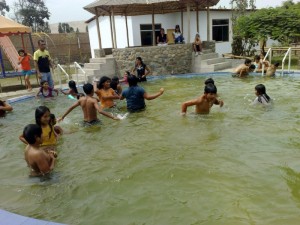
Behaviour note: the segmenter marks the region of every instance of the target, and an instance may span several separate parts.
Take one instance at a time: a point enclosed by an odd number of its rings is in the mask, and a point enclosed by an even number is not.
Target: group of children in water
[[[97,112],[107,117],[118,121],[120,118],[105,110],[116,106],[115,100],[121,100],[126,99],[127,109],[130,112],[139,112],[146,108],[145,100],[152,100],[157,98],[164,93],[163,87],[156,94],[148,94],[143,87],[138,86],[138,82],[147,81],[146,76],[150,73],[140,57],[136,58],[136,66],[132,72],[137,71],[137,76],[132,74],[128,71],[126,71],[122,80],[117,77],[110,78],[106,76],[101,77],[100,81],[94,80],[93,84],[88,83],[83,86],[84,94],[78,92],[75,81],[69,81],[69,90],[60,90],[60,92],[72,99],[76,100],[57,121],[61,121],[74,109],[80,105],[83,113],[83,120],[86,125],[93,125],[99,123]],[[59,136],[63,134],[62,128],[56,125],[56,118],[46,106],[39,106],[35,111],[35,116],[36,124],[29,124],[24,128],[23,133],[20,137],[21,141],[26,144],[25,155],[25,159],[31,171],[31,176],[42,176],[52,171],[54,167],[57,155],[55,147]],[[186,116],[187,108],[191,106],[195,106],[195,114],[208,114],[213,105],[223,106],[224,102],[217,98],[217,89],[212,78],[205,80],[204,92],[200,97],[182,103],[181,108],[181,114]],[[252,104],[270,105],[271,98],[266,94],[266,88],[262,83],[255,87],[256,98]],[[47,81],[42,81],[41,86],[35,97],[41,96],[45,98],[53,97],[53,91],[58,95],[59,90],[50,88]],[[0,116],[5,114],[6,111],[12,111],[13,109],[9,104],[4,101],[0,101]],[[120,81],[130,85],[123,91]],[[101,107],[98,103],[101,102]]]
[[[236,68],[235,69],[232,75],[236,77],[241,77],[241,78],[245,77],[250,74],[248,73],[251,72],[261,73],[264,71],[265,76],[274,76],[277,68],[278,68],[279,64],[280,63],[276,63],[272,64],[268,61],[263,59],[265,58],[265,53],[261,53],[260,55],[256,55],[254,58],[254,62],[253,64],[251,59],[246,59],[245,62]]]

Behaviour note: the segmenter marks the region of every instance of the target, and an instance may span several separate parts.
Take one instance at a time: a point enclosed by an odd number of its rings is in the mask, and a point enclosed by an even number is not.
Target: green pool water
[[[225,103],[222,109],[217,106],[213,107],[209,115],[194,115],[192,107],[188,109],[188,115],[184,117],[180,115],[181,103],[194,98],[202,94],[204,81],[208,76],[185,78],[170,77],[151,81],[142,85],[149,93],[153,93],[164,87],[166,92],[159,99],[148,101],[146,111],[129,115],[125,120],[115,121],[99,116],[103,122],[102,126],[84,127],[78,125],[82,118],[81,109],[75,109],[60,125],[67,133],[59,140],[58,149],[59,157],[51,179],[43,181],[37,178],[29,178],[23,154],[24,146],[18,139],[24,126],[29,123],[34,123],[34,109],[44,103],[59,117],[74,101],[62,96],[55,100],[47,101],[38,101],[34,99],[14,104],[14,111],[0,121],[0,208],[19,214],[40,219],[69,224],[106,225],[173,225],[220,224],[224,225],[247,224],[270,224],[275,225],[290,224],[299,224],[300,206],[300,124],[299,77],[282,77],[267,79],[258,76],[246,79],[235,79],[228,76],[214,75],[219,96]],[[260,83],[265,84],[268,93],[274,101],[274,106],[270,109],[249,106],[250,101],[255,98],[254,87]],[[126,113],[123,101],[119,113]]]

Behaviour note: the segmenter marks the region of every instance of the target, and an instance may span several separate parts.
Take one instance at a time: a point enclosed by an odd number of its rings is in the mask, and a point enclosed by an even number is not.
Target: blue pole
[[[5,77],[5,72],[3,59],[2,54],[1,47],[0,50],[0,57],[2,72],[2,76]]]

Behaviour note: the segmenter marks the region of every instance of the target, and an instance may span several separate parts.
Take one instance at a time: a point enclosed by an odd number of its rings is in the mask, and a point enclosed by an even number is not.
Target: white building
[[[207,10],[199,10],[198,16],[199,28],[199,33],[202,41],[207,41],[208,39],[216,41],[216,53],[222,54],[225,53],[231,53],[232,33],[232,23],[231,19],[232,15],[232,11],[227,9],[210,9],[208,18]],[[197,33],[197,25],[196,18],[197,16],[195,11],[190,11],[190,33],[188,36],[188,17],[187,12],[183,12],[183,20],[181,23],[181,12],[164,14],[155,14],[155,28],[157,34],[160,28],[164,28],[167,31],[174,28],[176,24],[179,24],[186,42],[193,42],[195,34]],[[127,18],[129,42],[129,47],[136,46],[143,46],[152,45],[152,15],[143,15],[141,16],[128,16]],[[98,16],[101,38],[102,48],[113,48],[112,34],[109,16]],[[115,24],[117,48],[124,48],[128,47],[127,44],[126,21],[124,16],[115,16]],[[87,21],[92,57],[94,57],[94,49],[99,49],[98,37],[96,20],[95,17]],[[207,21],[209,17],[209,24]],[[182,22],[183,27],[180,26]],[[189,40],[186,39],[190,36]]]

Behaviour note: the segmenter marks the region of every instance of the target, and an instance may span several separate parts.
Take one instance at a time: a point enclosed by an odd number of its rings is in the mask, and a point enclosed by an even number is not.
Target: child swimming
[[[5,101],[1,100],[0,101],[0,117],[4,117],[6,114],[6,112],[14,110],[13,109],[13,107]]]
[[[79,95],[80,95],[78,92],[76,85],[76,82],[74,80],[70,80],[68,83],[69,89],[66,91],[61,90],[61,94],[62,93],[65,95],[69,95],[76,99],[79,99]]]
[[[57,96],[58,94],[58,90],[56,89],[52,89],[49,85],[47,81],[42,81],[41,83],[41,87],[37,93],[36,94],[36,99],[39,95],[40,94],[45,98],[55,97],[53,95],[53,91],[56,92]]]
[[[253,105],[262,105],[266,106],[270,105],[271,102],[271,98],[266,94],[266,89],[264,85],[263,84],[259,84],[255,86],[255,93],[257,97],[255,99],[252,104]]]
[[[220,107],[222,107],[224,103],[222,100],[219,100],[216,98],[217,94],[217,89],[215,85],[211,83],[207,83],[209,84],[205,85],[204,92],[204,94],[197,98],[183,103],[181,109],[181,113],[182,115],[186,115],[187,109],[190,105],[191,106],[195,105],[195,113],[198,114],[209,114],[210,110],[210,109],[214,104],[216,105],[220,105]]]

